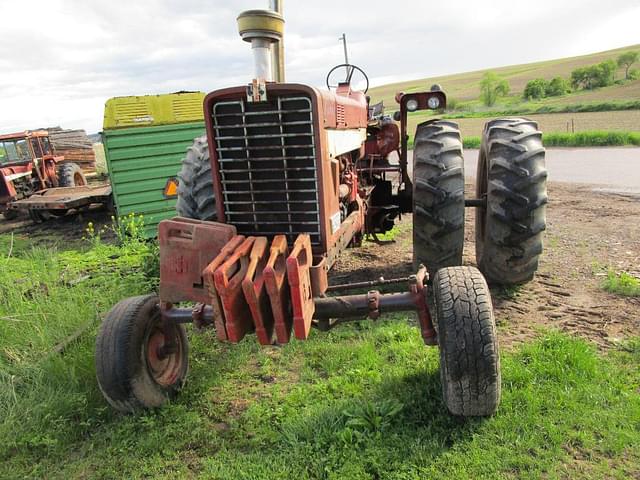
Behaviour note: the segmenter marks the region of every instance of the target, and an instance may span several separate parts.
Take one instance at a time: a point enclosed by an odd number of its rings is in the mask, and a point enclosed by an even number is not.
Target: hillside
[[[393,110],[397,107],[394,99],[395,93],[399,91],[407,92],[426,89],[435,83],[440,84],[450,98],[454,98],[459,102],[475,102],[479,96],[479,83],[484,73],[490,70],[495,72],[507,79],[511,88],[510,96],[501,100],[495,109],[506,106],[512,107],[518,105],[527,106],[581,104],[608,101],[624,101],[640,99],[640,80],[632,81],[622,85],[615,85],[590,91],[580,91],[559,97],[551,97],[534,103],[522,101],[522,94],[527,81],[537,78],[543,78],[549,80],[555,76],[570,77],[571,71],[577,68],[601,62],[610,59],[616,60],[617,56],[623,52],[630,50],[640,51],[640,43],[612,50],[579,56],[533,63],[486,69],[476,71],[429,78],[425,78],[390,84],[373,88],[369,91],[373,101],[383,100],[388,110]],[[616,75],[617,79],[623,78],[625,70],[619,69]],[[635,64],[634,68],[640,68],[640,64]]]

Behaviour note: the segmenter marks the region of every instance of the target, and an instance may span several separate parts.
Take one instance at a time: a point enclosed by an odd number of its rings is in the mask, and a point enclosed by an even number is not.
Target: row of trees
[[[617,69],[617,64],[612,60],[608,60],[597,64],[584,67],[573,70],[571,74],[571,84],[574,89],[591,89],[608,86],[613,84],[615,80],[615,73]]]
[[[592,65],[576,69],[571,73],[571,83],[574,89],[592,89],[612,85],[615,81],[615,73],[618,68],[625,68],[625,80],[635,79],[640,78],[640,71],[630,68],[640,59],[640,53],[636,51],[627,51],[618,56],[616,61],[611,59]]]
[[[523,93],[523,97],[528,100],[533,99],[541,99],[550,96],[559,96],[570,92],[571,90],[569,83],[566,79],[559,77],[554,77],[551,81],[540,78],[529,81],[526,85]]]
[[[537,99],[541,99],[546,97],[563,95],[570,92],[572,88],[576,90],[581,89],[592,89],[612,85],[615,81],[615,74],[618,68],[625,68],[625,80],[640,78],[640,71],[631,68],[640,58],[639,52],[635,51],[628,51],[618,56],[617,61],[611,59],[592,65],[573,70],[571,74],[570,82],[562,77],[555,77],[550,81],[540,78],[529,81],[526,85],[523,93],[523,97],[528,100]]]

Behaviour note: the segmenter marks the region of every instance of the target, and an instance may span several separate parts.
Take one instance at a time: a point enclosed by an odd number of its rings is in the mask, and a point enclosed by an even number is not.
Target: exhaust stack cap
[[[283,35],[284,29],[284,18],[278,13],[271,10],[248,10],[240,14],[237,19],[239,34],[243,40],[251,43],[254,57],[255,78],[269,81],[273,80],[271,60],[271,44],[280,41]]]

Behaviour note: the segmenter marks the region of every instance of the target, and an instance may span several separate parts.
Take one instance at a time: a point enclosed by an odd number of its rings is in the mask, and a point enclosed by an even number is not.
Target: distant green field
[[[484,109],[478,100],[480,93],[479,84],[484,72],[491,70],[507,79],[512,90],[509,96],[499,100],[499,104],[491,110],[518,109],[533,110],[543,106],[558,107],[565,105],[576,105],[614,101],[619,102],[640,100],[640,79],[622,84],[588,91],[582,90],[562,96],[547,98],[533,102],[526,102],[521,99],[527,81],[537,78],[543,78],[549,80],[555,76],[570,77],[571,71],[577,68],[611,59],[615,60],[620,53],[630,50],[640,51],[640,44],[582,56],[526,64],[480,70],[437,77],[418,79],[371,88],[370,93],[373,102],[383,101],[388,111],[396,110],[397,105],[394,99],[396,92],[402,91],[406,92],[426,90],[434,83],[440,84],[448,96],[480,110]],[[609,125],[586,125],[580,130],[607,129],[640,131],[640,122],[636,116],[631,118],[632,125],[618,125],[615,121]],[[549,126],[553,131],[566,131],[566,122],[572,118],[565,115],[557,122]],[[622,68],[616,74],[616,79],[621,79],[625,76]],[[464,134],[477,135],[471,126],[469,132]],[[607,117],[595,116],[607,122]],[[622,116],[630,115],[621,111]]]
[[[591,112],[523,115],[527,118],[537,121],[541,130],[547,133],[565,133],[601,130],[608,131],[640,131],[640,110],[624,111]],[[490,118],[462,118],[451,120],[459,124],[463,137],[481,135],[483,126]],[[412,136],[417,124],[430,118],[430,114],[421,113],[410,115],[408,121],[408,132]]]
[[[640,132],[595,131],[583,131],[585,132],[567,133],[552,132],[543,134],[543,142],[545,147],[586,147],[621,146],[640,146]],[[463,147],[466,149],[477,149],[481,147],[481,135],[463,137]],[[409,148],[412,148],[412,139],[410,139]]]

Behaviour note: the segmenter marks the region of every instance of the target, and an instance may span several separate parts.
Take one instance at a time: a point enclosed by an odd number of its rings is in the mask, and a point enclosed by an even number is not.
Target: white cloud
[[[266,0],[138,0],[134,1],[74,0],[32,0],[26,12],[23,1],[2,1],[3,20],[0,38],[0,132],[52,125],[84,128],[93,133],[101,128],[104,102],[110,97],[197,89],[207,91],[248,81],[251,75],[250,49],[237,35],[235,19],[240,10],[266,7]],[[291,0],[285,3],[287,80],[322,86],[329,67],[342,62],[342,49],[337,37],[346,31],[351,61],[367,70],[374,86],[393,81],[587,53],[639,42],[636,25],[640,10],[636,0],[599,1],[587,0],[516,2],[508,0],[431,2],[408,0],[391,3],[387,0],[310,2]]]

